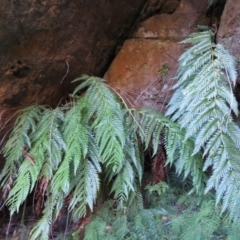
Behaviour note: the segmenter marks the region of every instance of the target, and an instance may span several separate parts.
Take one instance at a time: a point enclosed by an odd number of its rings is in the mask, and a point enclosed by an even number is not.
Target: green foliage
[[[47,239],[50,232],[52,223],[56,220],[66,199],[70,200],[68,209],[73,219],[79,219],[87,214],[87,208],[92,211],[100,186],[100,173],[103,172],[110,187],[114,198],[119,202],[119,206],[124,207],[134,203],[141,207],[142,203],[140,188],[142,173],[142,160],[135,129],[132,123],[131,114],[117,98],[115,94],[106,86],[102,79],[85,76],[77,80],[83,82],[75,89],[73,102],[52,110],[45,106],[33,106],[22,111],[16,122],[10,137],[4,148],[3,154],[6,159],[6,164],[0,176],[1,185],[7,197],[6,204],[9,208],[11,215],[19,210],[20,206],[35,187],[35,194],[43,197],[44,206],[42,218],[32,229],[30,239]],[[87,87],[87,91],[80,97],[75,94]]]
[[[97,143],[99,147],[99,151],[101,155],[101,161],[107,165],[111,165],[110,167],[115,171],[121,164],[124,158],[123,149],[125,145],[124,118],[122,107],[115,95],[102,81],[101,79],[85,77],[78,80],[85,80],[85,82],[76,88],[73,94],[74,95],[89,84],[91,84],[86,93],[83,100],[84,100],[87,107],[86,110],[86,116],[88,120],[91,120],[94,115],[94,119],[91,123],[91,129],[95,137]]]
[[[103,208],[102,209],[96,217],[88,226],[89,226],[86,230],[84,239],[87,240],[91,240],[104,239],[114,240],[123,239],[125,235],[128,231],[127,226],[127,220],[126,215],[122,214],[121,211],[109,211],[113,206],[111,201],[105,203]]]
[[[156,152],[159,144],[164,144],[166,149],[167,157],[167,161],[170,165],[175,164],[177,173],[180,174],[184,173],[185,180],[190,174],[192,176],[193,186],[192,192],[195,191],[200,194],[204,191],[206,179],[206,175],[202,171],[203,166],[204,162],[201,153],[193,154],[194,145],[194,141],[190,138],[185,141],[185,130],[180,127],[180,125],[174,122],[167,117],[151,109],[142,109],[138,111],[137,110],[135,118],[139,120],[141,127],[141,131],[139,131],[140,136],[145,145],[146,149],[150,144],[153,146],[153,156]],[[165,136],[165,139],[159,142],[162,132]]]
[[[168,64],[163,64],[161,68],[158,69],[157,73],[162,79],[167,75],[171,68]]]
[[[201,199],[195,195],[189,195],[183,190],[179,191],[179,188],[172,187],[160,196],[155,196],[154,201],[150,201],[148,207],[139,211],[136,215],[133,216],[129,213],[113,212],[111,203],[109,202],[100,210],[86,228],[84,240],[88,240],[92,239],[97,240],[116,239],[143,240],[147,239],[186,240],[190,240],[194,239],[199,240],[222,239],[238,239],[240,233],[239,224],[230,223],[226,220],[226,216],[220,216],[220,209],[214,205],[214,196],[210,194],[206,197]]]
[[[149,184],[145,186],[145,190],[146,190],[150,193],[148,194],[153,194],[155,191],[159,196],[163,193],[167,191],[165,190],[169,189],[169,186],[164,182],[159,182],[159,183],[152,185]]]
[[[240,202],[238,191],[240,184],[238,180],[240,176],[239,151],[240,145],[240,129],[234,122],[231,113],[238,115],[238,104],[234,96],[232,88],[235,85],[237,76],[234,58],[219,44],[213,42],[214,35],[212,31],[202,27],[204,31],[192,34],[185,40],[181,43],[191,43],[193,46],[183,53],[179,60],[179,70],[175,87],[176,90],[170,102],[167,113],[173,120],[178,122],[182,129],[186,129],[185,142],[190,139],[194,141],[194,146],[191,156],[194,157],[202,150],[206,159],[204,163],[203,170],[204,171],[211,167],[212,173],[205,190],[207,192],[214,188],[216,191],[216,202],[219,203],[221,199],[223,203],[222,211],[226,211],[227,207],[230,211],[230,217],[235,220],[239,220],[240,215],[240,211],[236,211]],[[183,165],[187,164],[187,158],[183,159],[179,162]]]
[[[2,171],[0,176],[1,182],[1,187],[2,185],[7,192],[11,188],[13,180],[18,175],[18,170],[24,159],[23,154],[24,148],[28,147],[29,148],[31,144],[28,134],[30,132],[34,132],[36,127],[36,119],[39,119],[41,112],[39,108],[35,106],[30,107],[25,109],[21,111],[22,118],[18,118],[15,124],[15,128],[14,128],[6,145],[3,151],[3,156],[9,158],[5,165]]]
[[[7,162],[1,174],[0,179],[2,182],[3,189],[11,189],[8,195],[7,204],[10,209],[12,215],[14,211],[18,211],[19,207],[33,189],[37,180],[43,178],[47,181],[53,176],[53,170],[57,168],[62,155],[62,152],[65,148],[65,144],[62,139],[62,136],[59,130],[59,127],[63,119],[63,112],[58,108],[51,110],[44,107],[31,107],[26,109],[18,119],[14,128],[12,134],[3,151],[6,158]],[[13,183],[17,179],[13,187],[8,185]],[[38,124],[35,123],[39,120]]]
[[[6,163],[0,175],[0,182],[6,196],[5,203],[9,208],[11,215],[19,210],[20,206],[34,189],[37,196],[41,196],[44,206],[42,217],[30,232],[30,239],[47,239],[53,223],[57,218],[63,206],[68,204],[68,210],[73,220],[86,216],[88,209],[92,212],[102,181],[109,186],[111,195],[117,203],[117,207],[111,216],[97,218],[89,226],[86,231],[85,239],[159,239],[160,234],[165,239],[194,239],[196,235],[200,239],[209,239],[218,233],[219,224],[223,224],[218,208],[213,205],[212,199],[205,201],[200,207],[196,206],[188,211],[184,205],[182,217],[162,205],[159,209],[144,209],[131,220],[125,213],[131,208],[133,213],[143,205],[140,185],[142,180],[143,152],[142,146],[147,149],[151,146],[155,155],[160,145],[164,145],[167,157],[167,164],[174,165],[176,172],[185,181],[191,179],[192,185],[191,193],[195,192],[200,195],[216,189],[216,203],[222,202],[222,213],[229,208],[229,218],[238,223],[240,216],[239,206],[240,202],[240,165],[238,160],[240,147],[240,130],[234,122],[231,114],[238,115],[238,105],[232,89],[236,81],[235,61],[222,46],[213,42],[214,34],[209,28],[201,27],[202,32],[194,33],[181,43],[193,44],[179,59],[179,69],[174,93],[165,116],[151,109],[130,110],[100,78],[85,76],[76,80],[81,82],[72,95],[72,102],[54,109],[44,106],[32,106],[22,111],[15,124],[9,139],[4,147],[3,154],[6,159]],[[164,195],[167,188],[162,182],[157,185],[147,187],[152,198],[158,195]],[[236,230],[233,224],[228,234],[228,239],[234,239]],[[211,173],[210,178],[205,172],[210,169]]]

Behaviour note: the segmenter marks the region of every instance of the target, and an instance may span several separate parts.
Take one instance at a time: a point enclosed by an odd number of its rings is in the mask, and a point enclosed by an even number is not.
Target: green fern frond
[[[236,84],[237,74],[236,65],[236,61],[235,59],[222,45],[218,44],[216,46],[215,52],[216,50],[216,55],[219,60],[226,70],[226,71],[229,75],[229,79],[234,85]]]
[[[43,215],[39,221],[34,226],[31,230],[30,235],[30,240],[36,240],[34,239],[44,240],[49,239],[49,234],[51,231],[52,222],[57,219],[57,217],[63,205],[64,199],[63,194],[59,192],[57,195],[49,195],[46,201],[45,200]]]
[[[75,184],[73,191],[73,196],[70,202],[69,209],[70,211],[74,210],[74,217],[80,218],[81,217],[86,215],[87,209],[86,210],[87,204],[92,211],[93,209],[93,205],[96,199],[97,193],[99,189],[100,184],[99,179],[98,172],[94,166],[89,160],[85,160],[79,165],[78,174],[73,180]]]
[[[111,193],[114,192],[114,198],[118,199],[119,200],[121,205],[123,205],[123,203],[127,202],[130,192],[135,190],[133,184],[134,184],[135,176],[134,171],[131,165],[127,160],[118,171],[116,178],[113,183],[111,190]]]
[[[200,211],[196,213],[191,216],[191,215],[186,218],[185,223],[182,220],[182,228],[185,231],[181,231],[180,239],[200,239],[198,240],[205,239],[211,239],[214,233],[218,228],[220,224],[220,217],[218,213],[215,209],[213,201],[208,201],[204,202],[200,209]]]
[[[240,186],[238,181],[239,177],[240,166],[238,158],[239,154],[239,129],[235,124],[231,115],[232,111],[236,116],[238,113],[238,104],[233,94],[232,88],[235,85],[237,76],[234,58],[225,50],[223,46],[213,42],[214,33],[210,30],[205,30],[202,32],[192,34],[182,43],[189,43],[194,44],[179,58],[179,65],[178,82],[175,86],[176,91],[169,103],[169,109],[166,114],[179,123],[181,127],[186,129],[185,142],[189,140],[194,141],[193,157],[203,149],[204,154],[207,158],[204,165],[203,170],[212,167],[213,170],[212,175],[208,181],[205,193],[214,187],[216,191],[216,202],[219,203],[223,199],[223,212],[227,207],[230,211],[230,216],[236,220],[240,214],[236,214],[236,209],[239,205],[239,201],[237,195],[233,195],[233,189],[237,191]],[[189,172],[189,158],[189,154],[185,151],[178,156],[177,164],[180,170],[187,171],[186,176]],[[173,157],[174,141],[167,149]],[[177,137],[168,136],[166,142],[168,143]]]
[[[159,145],[159,139],[161,139],[161,134],[164,133],[165,137],[164,143],[166,151],[167,159],[167,164],[175,164],[176,170],[178,174],[184,173],[184,178],[187,178],[190,174],[192,177],[194,187],[192,191],[196,191],[199,193],[203,192],[206,179],[206,175],[202,172],[203,164],[204,164],[203,159],[200,153],[195,154],[193,153],[194,147],[194,141],[190,138],[186,140],[185,137],[186,133],[184,129],[181,129],[180,125],[174,122],[167,117],[151,109],[142,109],[137,111],[136,118],[140,121],[142,130],[145,134],[145,139],[142,135],[142,140],[143,142],[147,139],[146,147],[148,147],[149,139],[152,139],[152,144],[154,147],[154,155]],[[152,127],[154,124],[154,128]]]
[[[94,77],[88,77],[86,76],[78,80],[84,80],[88,82],[89,87],[85,94],[84,98],[88,105],[87,114],[89,119],[93,117],[93,121],[91,124],[92,131],[95,136],[101,155],[101,159],[102,163],[106,164],[111,166],[114,171],[120,166],[124,158],[123,152],[123,148],[125,144],[125,139],[122,110],[121,111],[122,105],[118,102],[114,93],[104,84],[102,79]],[[84,81],[83,83],[78,86],[74,92],[75,93],[87,85]],[[91,103],[95,102],[95,104]]]
[[[91,132],[89,131],[88,135],[89,139],[88,146],[88,158],[92,160],[91,161],[95,168],[99,173],[102,171],[102,168],[100,164],[101,162],[101,156],[99,148],[96,142],[96,140]]]
[[[93,220],[95,221],[90,222],[85,231],[84,238],[84,240],[97,240],[104,239],[106,230],[107,222],[103,219],[99,217],[97,217]]]
[[[37,106],[32,106],[20,111],[20,115],[15,122],[13,130],[7,142],[4,147],[3,151],[3,155],[6,160],[3,170],[1,171],[0,178],[1,186],[5,189],[16,179],[18,170],[19,167],[24,160],[24,153],[28,151],[32,144],[29,136],[32,133],[36,130],[36,125],[41,116],[42,112],[44,108]]]
[[[79,165],[85,160],[88,153],[88,144],[89,139],[87,126],[86,125],[86,121],[82,118],[81,107],[80,103],[76,103],[66,114],[64,124],[62,125],[64,142],[66,142],[66,151],[64,155],[63,159],[58,169],[54,175],[52,182],[52,191],[57,192],[62,190],[65,194],[69,194],[70,182],[70,174],[73,174],[73,176],[76,176]],[[70,172],[70,167],[71,163],[73,166],[73,172]]]
[[[121,207],[126,206],[134,206],[137,210],[141,208],[143,204],[142,200],[141,191],[139,190],[141,183],[143,171],[143,158],[135,133],[131,131],[127,133],[130,135],[126,139],[126,143],[124,148],[124,152],[125,160],[121,166],[114,173],[109,167],[106,171],[106,176],[109,182],[113,181],[111,189],[111,193],[114,193],[114,198],[118,199],[119,203]]]
[[[83,75],[82,77],[78,78],[77,78],[73,81],[71,82],[75,82],[82,81],[82,83],[75,88],[72,95],[74,96],[80,91],[85,89],[86,88],[91,86],[94,81],[96,81],[97,78],[93,76]],[[106,80],[98,78],[98,81],[102,82],[106,82],[104,81]]]
[[[18,212],[19,210],[20,205],[25,201],[28,195],[32,190],[38,177],[39,171],[37,167],[33,167],[29,161],[30,160],[25,160],[19,169],[20,174],[18,174],[16,181],[16,183],[10,191],[8,195],[7,201],[7,205],[9,206],[10,213],[12,216],[14,212]]]
[[[135,111],[135,119],[139,121],[141,129],[140,128],[139,134],[143,143],[145,144],[145,149],[147,149],[152,143],[153,149],[153,155],[155,155],[157,151],[159,145],[160,137],[162,133],[167,122],[171,121],[166,117],[152,109],[148,108],[144,108],[146,109],[142,109]]]
[[[239,236],[239,230],[240,226],[238,222],[238,224],[236,223],[234,224],[233,224],[230,226],[229,227],[227,230],[228,234],[226,239],[229,240],[238,240]]]
[[[24,160],[21,165],[19,169],[15,184],[9,193],[7,200],[7,204],[9,207],[12,215],[16,210],[18,212],[20,206],[27,196],[33,189],[37,180],[43,178],[47,180],[51,179],[53,175],[53,171],[57,168],[61,160],[62,156],[62,151],[65,150],[65,144],[63,140],[62,136],[59,130],[61,124],[63,120],[63,114],[60,109],[50,110],[52,109],[45,108],[42,114],[43,117],[39,119],[34,119],[39,122],[35,127],[34,131],[29,134],[29,138],[31,142],[31,147],[28,152],[24,150]]]
[[[56,170],[61,162],[62,156],[63,151],[66,151],[66,145],[63,139],[63,137],[60,129],[62,124],[64,120],[64,114],[61,108],[57,108],[53,110],[51,109],[46,109],[43,113],[43,115],[38,124],[37,129],[30,137],[33,144],[30,152],[37,160],[37,162],[43,162],[41,163],[47,162],[51,166],[52,170]],[[41,171],[41,175],[49,179],[53,177],[53,172],[45,173]],[[41,151],[38,150],[41,149]]]

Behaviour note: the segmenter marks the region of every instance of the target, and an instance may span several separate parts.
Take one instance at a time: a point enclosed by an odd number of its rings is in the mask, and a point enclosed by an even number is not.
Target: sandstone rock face
[[[221,19],[221,20],[218,32],[218,42],[222,43],[228,50],[232,55],[236,57],[240,60],[240,6],[240,0],[227,0]],[[237,64],[239,74],[240,76],[240,65],[238,60],[238,66]],[[239,84],[240,83],[240,79],[238,79]]]
[[[172,94],[171,88],[175,82],[171,79],[177,75],[177,61],[185,46],[178,43],[196,28],[197,24],[208,24],[208,20],[205,16],[206,8],[206,2],[197,0],[181,0],[179,3],[175,1],[169,1],[170,6],[175,6],[175,9],[167,10],[172,14],[165,13],[165,10],[153,16],[147,19],[141,23],[136,31],[129,40],[126,40],[121,50],[104,76],[125,98],[128,103],[137,106],[149,106],[154,107],[160,111],[164,111],[166,105]],[[166,2],[161,8],[166,7]]]
[[[99,75],[104,69],[109,60],[112,56],[112,52],[117,43],[117,41],[125,35],[133,23],[144,1],[135,0],[125,1],[101,1],[97,0],[89,1],[52,0],[46,1],[39,0],[27,1],[14,1],[2,0],[1,5],[0,36],[0,86],[1,92],[6,94],[0,96],[0,102],[1,106],[11,106],[17,104],[29,104],[33,99],[44,103],[48,97],[59,92],[57,88],[61,88],[61,81],[65,84],[83,73]],[[69,67],[68,75],[63,79]],[[9,97],[6,97],[9,91],[11,93]]]
[[[121,43],[128,34],[146,1],[142,0],[129,0],[125,1],[113,0],[39,0],[2,0],[0,10],[0,115],[6,116],[6,113],[15,112],[15,109],[24,107],[34,103],[55,105],[73,89],[72,80],[84,74],[97,75],[102,75],[114,56],[116,46]],[[0,119],[0,125],[6,121],[6,117]],[[9,113],[7,118],[13,115]]]

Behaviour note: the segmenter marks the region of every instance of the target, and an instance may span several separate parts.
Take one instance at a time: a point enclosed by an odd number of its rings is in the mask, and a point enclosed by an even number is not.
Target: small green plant
[[[152,185],[149,184],[145,186],[145,189],[150,195],[154,193],[155,191],[159,197],[162,193],[163,193],[167,191],[168,188],[169,190],[169,187],[167,183],[163,182],[159,182],[159,183]]]
[[[163,64],[161,68],[159,68],[157,72],[159,76],[163,79],[168,73],[171,69],[171,67],[167,64]]]
[[[154,199],[154,201],[150,201],[147,208],[140,210],[136,215],[116,213],[111,210],[112,209],[111,204],[105,204],[99,213],[98,212],[91,222],[86,228],[84,240],[95,239],[93,240],[109,239],[144,240],[148,239],[183,240],[191,239],[202,240],[219,239],[238,240],[240,232],[238,224],[229,223],[226,219],[226,216],[220,216],[220,209],[214,205],[214,195],[210,194],[199,202],[199,196],[195,195],[188,195],[185,189],[179,193],[179,188],[173,187]]]

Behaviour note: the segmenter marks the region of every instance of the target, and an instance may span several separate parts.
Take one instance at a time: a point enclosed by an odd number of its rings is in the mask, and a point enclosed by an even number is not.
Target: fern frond
[[[72,181],[74,181],[75,185],[73,191],[73,196],[70,202],[69,209],[70,211],[74,210],[74,217],[80,218],[81,217],[85,216],[86,214],[87,208],[86,210],[87,204],[91,211],[93,210],[93,205],[96,199],[97,193],[99,189],[100,184],[99,179],[98,172],[94,165],[89,160],[85,160],[79,165],[78,174]]]
[[[78,78],[77,78],[73,81],[72,82],[84,81],[82,83],[75,88],[72,95],[74,96],[75,95],[80,91],[92,85],[92,84],[96,79],[97,78],[93,76],[83,75],[82,77]],[[105,82],[105,80],[103,79],[100,80],[101,79],[99,79],[101,82]]]
[[[57,219],[57,217],[62,207],[63,203],[63,196],[60,192],[58,195],[50,195],[45,202],[45,206],[43,213],[43,215],[39,221],[34,226],[31,230],[30,235],[30,240],[36,240],[34,239],[44,240],[49,239],[49,234],[51,231],[52,222]]]
[[[236,84],[237,74],[236,65],[236,61],[234,57],[222,46],[224,45],[218,44],[216,46],[215,52],[216,56],[219,60],[223,66],[221,67],[226,70],[225,71],[225,72],[227,75],[227,77],[230,82],[231,80],[234,86]]]
[[[193,184],[194,188],[193,191],[197,191],[199,193],[203,192],[206,176],[202,171],[203,165],[203,161],[202,157],[200,153],[195,154],[193,153],[194,145],[194,141],[191,139],[185,139],[186,134],[185,130],[181,128],[179,124],[175,123],[167,117],[151,109],[140,109],[136,115],[136,119],[140,121],[142,129],[145,134],[148,144],[150,137],[152,140],[152,145],[155,146],[154,154],[159,144],[159,140],[162,133],[166,134],[164,142],[167,156],[167,164],[173,164],[174,162],[178,174],[184,173],[184,177],[187,178],[188,174],[192,176]],[[154,128],[152,127],[154,123]],[[144,137],[142,140],[144,141]],[[148,145],[145,146],[148,147]]]
[[[228,236],[227,235],[227,240],[238,240],[239,236],[239,228],[240,226],[238,222],[238,224],[236,223],[234,224],[233,224],[230,226],[229,227],[227,230]]]
[[[238,115],[238,104],[233,94],[232,87],[235,85],[237,76],[234,58],[226,51],[222,45],[213,43],[214,32],[206,29],[202,32],[192,34],[182,43],[189,43],[194,44],[179,58],[179,64],[178,83],[174,86],[177,90],[169,104],[169,109],[166,114],[171,116],[173,120],[178,122],[182,128],[186,128],[185,143],[189,140],[194,142],[194,148],[192,152],[193,157],[203,149],[206,159],[203,170],[212,167],[213,170],[212,175],[208,181],[205,193],[214,187],[216,191],[216,202],[218,203],[223,199],[223,212],[227,207],[230,211],[230,216],[236,220],[239,216],[234,209],[238,208],[240,202],[238,196],[232,193],[240,187],[239,178],[240,166],[238,158],[239,154],[239,129],[235,124],[231,115],[232,112]],[[189,152],[183,149],[177,161],[180,170],[188,174],[190,169],[189,158]],[[173,147],[181,148],[180,143],[175,146],[170,134],[167,138],[166,142],[171,144],[167,149],[173,158]],[[175,103],[176,99],[180,101]]]
[[[184,221],[180,221],[180,225],[182,222],[182,230],[179,238],[182,239],[199,239],[197,240],[206,239],[211,239],[211,238],[214,234],[214,233],[218,228],[220,224],[221,219],[218,213],[215,209],[214,205],[214,201],[205,201],[201,207],[199,211],[194,214],[190,215],[189,213],[185,219],[185,223]]]
[[[36,130],[36,125],[41,116],[42,112],[44,108],[39,106],[32,106],[20,111],[20,115],[17,119],[15,123],[11,134],[7,142],[4,147],[3,151],[3,155],[6,160],[4,167],[1,172],[0,177],[1,186],[5,189],[10,183],[16,179],[19,166],[20,166],[24,159],[24,154],[28,151],[31,146],[31,141],[29,135]]]
[[[121,205],[123,205],[123,203],[127,202],[128,198],[130,192],[135,190],[133,186],[133,185],[135,178],[134,171],[132,167],[128,161],[126,161],[118,172],[116,178],[113,183],[111,190],[111,193],[114,192],[114,198],[118,199],[119,200]]]
[[[125,206],[135,208],[135,210],[142,208],[143,204],[141,190],[140,192],[140,187],[142,179],[143,171],[143,154],[140,150],[140,148],[137,137],[135,133],[130,131],[128,127],[129,132],[125,133],[130,135],[126,138],[126,143],[124,147],[124,152],[125,160],[120,168],[116,172],[116,174],[107,173],[108,177],[108,181],[113,181],[111,192],[114,193],[114,197],[119,200],[120,207]]]
[[[61,124],[63,120],[63,114],[60,109],[50,110],[52,109],[45,108],[40,119],[34,120],[39,122],[38,123],[35,128],[35,131],[29,134],[29,138],[32,144],[31,149],[29,149],[29,152],[25,152],[24,160],[20,167],[15,183],[13,187],[10,191],[7,200],[7,205],[9,206],[11,214],[19,210],[21,203],[25,200],[27,196],[33,189],[37,180],[41,178],[46,178],[44,179],[49,180],[53,177],[53,172],[58,166],[61,160],[62,156],[62,152],[65,148],[65,144],[63,140],[62,136],[59,130]]]
[[[87,85],[91,84],[86,92],[84,96],[85,100],[88,104],[87,114],[89,119],[93,117],[93,121],[91,125],[92,131],[96,138],[99,148],[101,155],[101,161],[105,164],[111,166],[114,171],[120,166],[124,158],[123,152],[123,148],[125,144],[125,138],[123,122],[122,108],[121,104],[117,100],[115,94],[104,84],[102,79],[94,77],[89,77],[85,76],[85,77],[79,80],[84,80],[88,82]],[[86,86],[85,81],[73,92],[75,93],[81,89]],[[94,102],[96,104],[91,104]]]
[[[90,222],[85,231],[84,238],[84,240],[99,240],[104,238],[102,237],[105,237],[106,228],[107,222],[103,219],[99,217],[97,217],[92,221]]]
[[[32,141],[33,145],[31,149],[31,154],[40,162],[47,162],[51,166],[52,170],[56,170],[61,162],[62,156],[63,151],[66,151],[66,145],[63,139],[63,137],[60,129],[62,124],[64,120],[64,114],[61,108],[57,108],[53,110],[51,109],[46,109],[43,113],[43,115],[39,122],[37,130],[30,136]],[[53,177],[53,172],[46,173],[42,172],[41,175],[49,179]],[[41,151],[38,150],[41,149]]]
[[[82,116],[80,103],[76,103],[66,114],[64,124],[62,125],[64,142],[66,142],[66,151],[64,155],[63,159],[58,169],[54,175],[51,186],[53,192],[63,191],[65,194],[69,194],[70,182],[70,174],[73,174],[73,176],[76,176],[79,165],[85,160],[88,153],[88,144],[89,139],[87,126],[85,121]],[[73,172],[70,172],[70,167],[71,163],[73,166]]]

